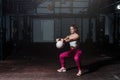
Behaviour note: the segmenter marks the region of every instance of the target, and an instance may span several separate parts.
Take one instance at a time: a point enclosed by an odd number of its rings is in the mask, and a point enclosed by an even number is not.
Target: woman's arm
[[[58,38],[57,37],[56,42],[60,41],[64,41],[68,39],[70,37],[68,36],[64,37],[66,38]]]
[[[80,37],[79,36],[78,34],[73,34],[75,35],[71,35],[64,39],[65,42],[69,42],[75,40],[76,40]]]
[[[68,36],[63,39],[65,40],[69,39],[69,36]]]
[[[69,42],[75,40],[76,40],[80,37],[79,36],[78,34],[73,34],[75,35],[71,35],[64,38],[58,38],[57,37],[56,42],[61,41]]]

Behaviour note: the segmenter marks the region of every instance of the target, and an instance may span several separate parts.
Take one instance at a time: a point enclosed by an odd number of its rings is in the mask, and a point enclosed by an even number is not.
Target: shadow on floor
[[[100,60],[90,64],[84,65],[82,65],[83,73],[82,75],[85,75],[90,73],[95,72],[101,68],[106,66],[116,64],[120,64],[120,59],[118,58],[107,58],[109,59]],[[66,70],[69,70],[77,69],[77,67],[76,66],[72,67],[71,67]]]

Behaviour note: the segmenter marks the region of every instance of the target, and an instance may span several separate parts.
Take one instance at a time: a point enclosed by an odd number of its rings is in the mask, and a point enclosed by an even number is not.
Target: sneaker
[[[79,70],[77,74],[75,75],[80,76],[81,76],[82,72],[80,71]]]
[[[65,68],[61,68],[56,71],[58,72],[66,72],[66,69]]]

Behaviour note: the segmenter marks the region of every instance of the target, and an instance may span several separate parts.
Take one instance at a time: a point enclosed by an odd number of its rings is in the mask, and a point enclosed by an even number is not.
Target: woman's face
[[[73,26],[70,27],[70,32],[71,34],[75,33],[75,30]]]

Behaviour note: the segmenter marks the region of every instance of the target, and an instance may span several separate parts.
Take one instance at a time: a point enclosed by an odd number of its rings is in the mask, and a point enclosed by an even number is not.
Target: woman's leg
[[[70,57],[70,52],[72,51],[67,51],[62,53],[59,55],[59,56],[61,67],[65,67],[65,63],[64,59],[68,57]]]
[[[77,49],[74,57],[74,59],[76,64],[78,68],[78,71],[77,76],[80,76],[81,74],[81,68],[80,63],[80,59],[82,52],[79,48],[78,51]]]
[[[60,54],[59,56],[61,67],[61,68],[56,71],[60,72],[66,72],[65,63],[64,59],[71,56],[70,54],[72,53],[72,50],[68,51],[67,51]]]

